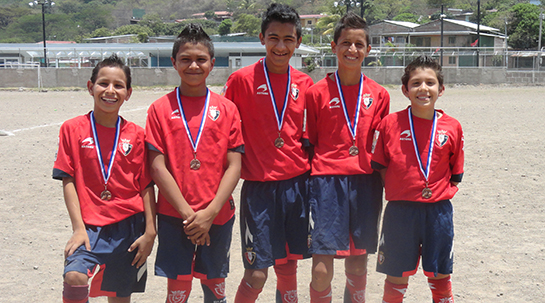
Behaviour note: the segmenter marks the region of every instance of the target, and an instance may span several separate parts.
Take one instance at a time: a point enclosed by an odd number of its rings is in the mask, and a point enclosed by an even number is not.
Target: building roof
[[[444,19],[445,22],[449,22],[452,23],[469,28],[470,28],[476,31],[477,29],[477,24],[471,22],[459,20],[449,19]],[[481,24],[479,27],[479,30],[482,31],[499,32],[500,30],[498,29],[486,26],[485,26]]]
[[[384,20],[384,22],[389,23],[400,26],[410,28],[415,28],[421,25],[416,23],[405,21],[398,21],[388,20]]]

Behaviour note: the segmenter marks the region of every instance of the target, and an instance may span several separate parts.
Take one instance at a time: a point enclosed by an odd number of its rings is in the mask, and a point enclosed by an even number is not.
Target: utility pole
[[[444,13],[444,5],[441,5],[441,13],[440,17],[441,21],[441,28],[440,47],[440,65],[443,66],[443,40],[444,36],[443,35],[443,31],[444,19],[446,16]]]
[[[480,0],[478,0],[477,3],[478,7],[477,14],[477,67],[479,67],[479,51],[481,42],[480,39]]]

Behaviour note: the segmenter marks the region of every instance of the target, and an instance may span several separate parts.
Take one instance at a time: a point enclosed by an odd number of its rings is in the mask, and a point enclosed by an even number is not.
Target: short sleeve
[[[153,103],[148,110],[146,121],[145,132],[145,140],[147,145],[151,145],[149,149],[160,152],[160,153],[164,154],[164,143],[163,139],[164,137],[157,112],[156,108]]]
[[[373,136],[372,151],[372,162],[371,164],[373,169],[379,170],[387,167],[389,163],[389,159],[386,153],[385,145],[385,133],[384,120],[379,125]]]
[[[229,138],[229,142],[228,149],[243,153],[244,149],[244,144],[241,127],[241,118],[238,109],[233,105],[233,116],[230,129]]]
[[[52,178],[60,180],[65,177],[74,177],[75,172],[74,157],[70,139],[70,128],[68,124],[64,123],[60,129],[58,140],[59,142],[55,160],[54,165]]]

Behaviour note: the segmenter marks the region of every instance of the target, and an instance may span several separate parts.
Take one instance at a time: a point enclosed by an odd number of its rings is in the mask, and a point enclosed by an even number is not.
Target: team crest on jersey
[[[256,258],[257,257],[255,252],[253,251],[253,247],[248,248],[247,246],[246,251],[244,254],[244,259],[251,265],[255,262]]]
[[[171,114],[170,119],[181,119],[181,115],[179,109],[174,110]]]
[[[128,155],[131,151],[133,147],[134,146],[130,143],[130,139],[121,139],[120,149],[124,156],[128,156]]]
[[[208,112],[209,118],[215,121],[219,118],[220,114],[220,112],[217,108],[217,106],[209,106],[209,110]]]
[[[168,295],[168,302],[178,303],[185,302],[185,300],[187,297],[186,290],[182,291],[183,290],[173,290],[175,291],[170,291]]]
[[[438,131],[437,137],[436,138],[438,146],[440,147],[444,146],[447,142],[449,137],[446,133],[446,131]]]
[[[329,103],[329,109],[339,108],[341,107],[340,105],[340,101],[338,97],[336,97],[332,99]]]
[[[291,92],[292,98],[293,100],[297,100],[299,96],[299,90],[297,84],[292,84],[291,87]]]
[[[378,263],[382,265],[384,263],[385,259],[384,252],[380,251],[377,260],[378,258]]]
[[[85,148],[94,149],[94,139],[91,137],[87,137],[87,138],[83,140],[81,144],[81,148]]]
[[[370,108],[372,106],[373,102],[373,98],[369,97],[372,95],[368,94],[364,94],[362,97],[363,105],[366,110]]]
[[[260,95],[269,95],[267,85],[265,84],[263,84],[257,87],[257,93],[255,94]]]
[[[403,131],[400,135],[400,141],[411,141],[411,135],[410,130],[407,130]]]

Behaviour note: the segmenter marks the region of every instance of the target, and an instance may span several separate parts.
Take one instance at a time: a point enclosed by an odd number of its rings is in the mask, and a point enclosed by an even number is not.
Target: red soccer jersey
[[[286,180],[307,172],[310,168],[307,154],[302,144],[305,110],[304,93],[313,83],[309,76],[295,69],[290,66],[291,79],[288,100],[280,135],[286,144],[280,148],[275,147],[275,140],[279,137],[277,120],[275,114],[263,67],[262,60],[258,62],[234,72],[229,78],[224,88],[225,96],[234,102],[239,109],[242,120],[242,128],[245,145],[245,153],[242,158],[242,166],[241,177],[246,180],[257,181],[271,181]],[[277,74],[269,73],[270,80],[279,113],[281,113],[287,86],[287,74]]]
[[[227,150],[238,150],[244,147],[241,131],[240,118],[237,108],[231,102],[215,93],[211,92],[208,108],[204,108],[205,97],[192,97],[182,96],[181,101],[192,137],[196,140],[202,118],[203,111],[205,111],[205,121],[200,140],[197,146],[196,158],[202,163],[199,170],[190,169],[190,162],[194,159],[193,148],[184,126],[178,103],[177,94],[178,89],[156,100],[149,108],[146,125],[146,141],[151,148],[165,155],[166,166],[176,181],[184,197],[194,211],[206,208],[215,196],[222,178],[227,168]],[[180,218],[182,217],[163,196],[159,190],[157,209],[158,213]],[[234,204],[225,203],[222,209],[215,219],[214,224],[222,225],[234,215]]]
[[[147,164],[144,131],[141,127],[131,122],[122,119],[121,121],[118,145],[107,187],[112,194],[112,199],[108,201],[99,198],[104,189],[104,182],[96,150],[96,143],[93,137],[89,113],[66,121],[60,128],[59,145],[56,159],[54,165],[53,178],[58,179],[65,177],[70,177],[74,178],[84,224],[103,226],[118,222],[137,213],[144,211],[143,200],[140,193],[151,183]],[[105,164],[109,164],[115,139],[115,128],[107,128],[98,124],[96,128],[99,142]]]
[[[343,175],[370,174],[374,171],[371,167],[371,149],[374,132],[380,122],[389,112],[390,97],[386,89],[367,77],[363,76],[362,98],[360,108],[355,142],[360,154],[356,156],[351,156],[348,151],[353,144],[353,139],[344,114],[338,89],[335,81],[330,79],[330,73],[326,78],[322,79],[308,90],[306,95],[307,109],[307,130],[310,142],[314,147],[314,156],[312,160],[312,175]],[[350,121],[354,122],[359,85],[341,86],[346,103],[346,107]]]
[[[375,168],[387,168],[385,179],[385,192],[386,200],[391,201],[404,200],[431,203],[452,198],[459,189],[450,182],[452,181],[460,182],[463,174],[464,154],[464,140],[463,133],[460,123],[455,119],[445,114],[441,110],[437,110],[438,114],[435,139],[430,166],[428,186],[432,192],[432,197],[428,199],[422,198],[422,192],[426,185],[425,177],[420,169],[413,144],[407,109],[388,115],[381,123],[375,135],[374,151],[372,160]],[[423,166],[427,165],[432,127],[432,120],[421,119],[413,116],[413,123],[416,140]]]

